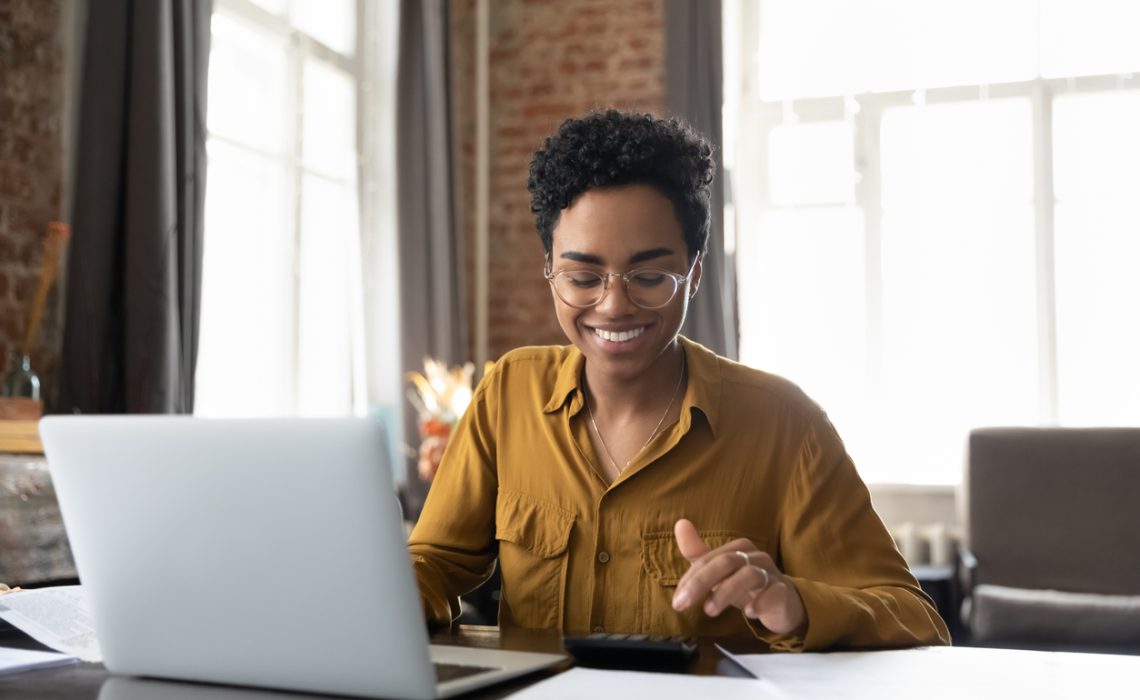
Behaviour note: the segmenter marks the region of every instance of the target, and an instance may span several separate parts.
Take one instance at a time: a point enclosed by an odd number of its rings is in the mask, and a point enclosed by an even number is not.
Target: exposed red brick
[[[551,307],[549,286],[542,277],[543,251],[534,229],[526,183],[532,153],[565,119],[610,106],[659,113],[664,111],[664,0],[497,0],[491,5],[490,68],[490,190],[489,349],[492,359],[515,346],[566,342]],[[459,217],[466,241],[467,280],[474,281],[475,67],[475,0],[455,0],[451,5],[450,26],[455,139],[457,156]],[[474,293],[464,294],[473,319]]]
[[[43,233],[48,221],[59,218],[62,181],[62,110],[64,90],[62,0],[0,0],[0,183],[0,363],[22,342],[27,313],[27,304],[38,283]],[[33,363],[42,379],[48,401],[55,395],[58,360],[62,334],[55,295],[49,301],[38,341],[33,349]]]

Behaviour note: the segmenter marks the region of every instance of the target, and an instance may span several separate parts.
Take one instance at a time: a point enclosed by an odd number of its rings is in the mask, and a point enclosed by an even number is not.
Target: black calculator
[[[665,670],[686,668],[697,655],[697,644],[694,639],[680,636],[652,636],[644,634],[596,633],[586,636],[566,636],[563,641],[566,651],[571,654],[579,665],[606,668]]]

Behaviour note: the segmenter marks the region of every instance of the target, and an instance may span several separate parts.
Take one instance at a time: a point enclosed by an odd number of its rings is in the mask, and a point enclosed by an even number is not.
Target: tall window
[[[1140,207],[1140,58],[1140,4],[1107,0],[765,0],[726,3],[726,159],[736,231],[742,361],[795,380],[829,412],[868,482],[951,483],[959,481],[965,436],[976,425],[1140,425]]]
[[[369,120],[368,97],[385,77],[369,50],[382,26],[394,36],[394,18],[378,16],[383,10],[357,0],[214,0],[208,106],[208,159],[201,326],[195,413],[208,416],[343,415],[363,412],[369,404],[364,346],[365,290],[361,273],[377,222],[361,206],[361,180],[370,178],[368,129],[385,129],[385,120]]]

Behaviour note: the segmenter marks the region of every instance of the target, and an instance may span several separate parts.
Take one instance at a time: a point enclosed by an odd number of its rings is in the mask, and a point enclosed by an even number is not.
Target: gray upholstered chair
[[[1140,428],[1086,429],[1034,428],[985,428],[971,432],[965,489],[966,548],[963,555],[967,592],[962,617],[976,645],[1140,652]]]

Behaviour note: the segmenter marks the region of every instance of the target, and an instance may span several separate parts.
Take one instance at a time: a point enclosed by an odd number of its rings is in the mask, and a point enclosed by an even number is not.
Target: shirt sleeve
[[[477,389],[470,405],[454,429],[429,492],[423,509],[409,540],[409,551],[425,614],[429,623],[450,623],[460,612],[458,596],[475,588],[491,575],[497,555],[494,519],[497,490],[494,431],[496,412],[486,390],[489,383],[486,378]]]
[[[831,423],[821,412],[810,424],[789,482],[779,540],[781,569],[794,583],[805,606],[807,618],[806,634],[778,636],[750,619],[752,630],[775,650],[811,651],[840,647],[858,648],[897,647],[950,644],[949,631],[927,595],[922,591],[871,504],[869,494]]]

